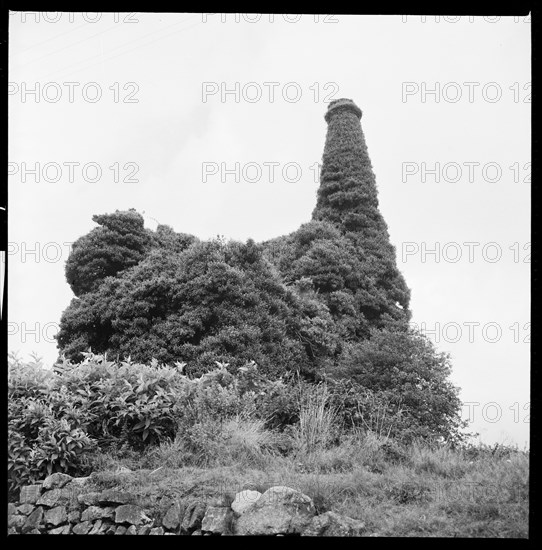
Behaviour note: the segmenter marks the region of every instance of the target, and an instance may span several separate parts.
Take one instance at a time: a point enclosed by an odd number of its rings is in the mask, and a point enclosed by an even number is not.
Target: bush
[[[22,485],[32,483],[56,472],[78,475],[86,472],[88,464],[87,455],[95,449],[95,441],[81,428],[67,417],[55,416],[54,405],[46,403],[47,397],[40,398],[10,398],[8,402],[8,490],[11,495],[15,495]]]
[[[87,471],[91,454],[97,449],[125,447],[138,450],[174,438],[177,430],[179,388],[188,383],[177,368],[160,367],[156,364],[148,366],[126,362],[119,365],[88,352],[83,363],[76,365],[66,362],[56,366],[56,372],[48,371],[38,362],[24,364],[14,356],[10,357],[8,385],[8,479],[10,492],[14,493],[23,485],[42,478],[55,471],[78,475]]]

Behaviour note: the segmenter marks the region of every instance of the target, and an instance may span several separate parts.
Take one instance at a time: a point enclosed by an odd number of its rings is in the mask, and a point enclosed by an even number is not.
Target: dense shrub
[[[269,375],[278,378],[283,372],[300,370],[309,373],[317,368],[321,358],[334,352],[334,343],[329,337],[332,321],[327,311],[314,300],[302,299],[291,289],[287,288],[262,255],[262,249],[253,243],[226,243],[217,240],[203,243],[195,242],[177,255],[166,249],[155,249],[143,260],[117,277],[108,277],[93,291],[74,299],[62,317],[57,343],[70,360],[79,361],[88,348],[120,358],[131,356],[141,362],[149,362],[154,356],[160,363],[186,362],[191,376],[203,374],[217,361],[228,361],[233,371],[252,359]]]
[[[408,439],[440,437],[452,442],[461,426],[457,390],[449,383],[450,361],[410,328],[410,291],[396,264],[396,253],[379,207],[376,182],[360,122],[362,112],[351,100],[343,99],[330,102],[325,118],[328,125],[316,204],[310,221],[290,234],[259,244],[250,239],[245,244],[220,238],[204,242],[160,224],[155,232],[145,228],[143,217],[132,209],[93,217],[99,226],[77,240],[67,261],[66,276],[75,296],[62,316],[57,337],[59,350],[71,361],[80,361],[89,348],[119,361],[131,356],[137,362],[186,363],[187,374],[193,378],[211,370],[216,362],[227,364],[229,373],[238,376],[238,369],[253,361],[268,381],[256,383],[255,409],[268,428],[283,427],[298,421],[287,383],[280,382],[296,375],[309,381],[352,379],[356,384],[356,407],[364,409],[361,416],[343,412],[347,425],[363,422],[366,428]],[[132,430],[132,447],[142,436],[156,442],[174,433],[174,419],[167,416],[168,389],[128,398],[129,389],[107,377],[111,396],[102,406],[93,405],[93,413],[103,415],[106,432],[115,440],[122,430]],[[213,390],[208,398],[200,394],[192,405],[201,413],[206,400],[228,401],[232,389]]]
[[[112,445],[138,449],[164,441],[175,436],[177,425],[177,389],[183,377],[177,368],[139,365],[127,362],[119,365],[89,353],[84,363],[73,365],[67,362],[57,367],[57,373],[44,369],[40,363],[26,365],[12,357],[9,366],[8,389],[8,478],[10,491],[15,491],[23,484],[40,479],[53,472],[62,472],[76,475],[87,471],[89,455],[99,446],[102,450]]]

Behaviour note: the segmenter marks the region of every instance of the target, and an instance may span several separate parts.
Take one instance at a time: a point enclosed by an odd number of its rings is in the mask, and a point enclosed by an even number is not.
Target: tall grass
[[[298,450],[310,453],[314,451],[327,448],[337,436],[338,410],[330,404],[330,396],[326,384],[319,384],[313,387],[306,387],[299,391],[299,423],[294,432],[295,445]]]

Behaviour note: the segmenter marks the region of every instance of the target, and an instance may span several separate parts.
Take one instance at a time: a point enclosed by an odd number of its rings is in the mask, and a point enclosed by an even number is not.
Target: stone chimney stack
[[[408,309],[409,293],[404,280],[396,265],[395,249],[391,243],[386,223],[379,209],[376,181],[361,125],[362,110],[350,99],[339,99],[329,103],[325,118],[328,125],[320,176],[320,184],[317,195],[317,203],[312,216],[313,220],[330,222],[339,229],[353,244],[363,261],[370,261],[376,270],[378,285],[390,294],[389,299],[400,303],[404,310]]]

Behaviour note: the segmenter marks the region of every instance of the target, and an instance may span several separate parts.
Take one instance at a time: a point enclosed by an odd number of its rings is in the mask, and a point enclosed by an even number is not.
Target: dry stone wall
[[[8,503],[8,535],[19,534],[144,535],[272,535],[339,536],[362,536],[366,528],[362,522],[330,512],[318,515],[311,499],[299,491],[283,486],[272,487],[262,494],[256,491],[243,491],[237,494],[231,506],[210,505],[202,500],[173,500],[162,517],[152,517],[153,513],[139,505],[136,494],[113,488],[100,491],[92,490],[91,477],[75,478],[65,474],[55,473],[44,480],[21,488],[19,503]]]

